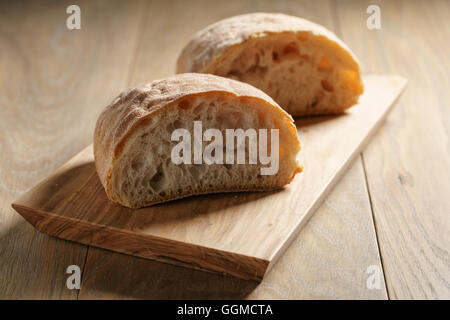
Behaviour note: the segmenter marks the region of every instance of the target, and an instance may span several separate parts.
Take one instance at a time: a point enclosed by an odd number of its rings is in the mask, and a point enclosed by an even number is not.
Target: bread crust
[[[218,92],[246,99],[254,99],[271,105],[279,112],[280,116],[286,119],[291,132],[296,135],[296,129],[292,117],[274,102],[270,97],[260,90],[248,84],[230,79],[207,74],[185,73],[163,79],[141,84],[122,93],[101,113],[97,121],[94,136],[94,153],[96,169],[101,182],[109,198],[114,201],[121,203],[112,191],[111,174],[115,160],[119,158],[129,135],[140,125],[144,124],[148,121],[152,121],[152,117],[158,113],[188,97],[203,95],[214,95]],[[239,191],[237,190],[217,190],[217,192],[230,191]],[[294,174],[300,172],[297,170]]]
[[[221,57],[225,55],[227,51],[231,49],[235,46],[243,44],[248,40],[257,37],[262,37],[273,34],[290,33],[296,34],[304,32],[317,36],[324,37],[337,45],[335,47],[346,62],[355,69],[360,70],[359,62],[356,57],[343,41],[338,38],[334,33],[322,26],[301,18],[278,13],[252,13],[228,18],[215,23],[198,32],[183,50],[178,59],[177,64],[177,73],[192,72],[211,73],[221,61]]]

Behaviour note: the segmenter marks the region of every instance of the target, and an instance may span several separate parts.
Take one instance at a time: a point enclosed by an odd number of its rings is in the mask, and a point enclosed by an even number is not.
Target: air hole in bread
[[[285,55],[292,54],[299,55],[300,53],[298,46],[295,42],[291,42],[283,48],[283,54]]]
[[[202,102],[196,106],[193,113],[198,115],[203,113],[206,112],[207,108],[207,104],[203,102]]]
[[[149,181],[149,185],[154,192],[159,193],[160,190],[164,187],[165,181],[165,177],[163,169],[160,167],[158,167],[157,171]]]
[[[182,110],[187,110],[191,108],[192,106],[192,102],[190,100],[186,99],[179,102],[179,108],[184,109]]]
[[[332,85],[325,79],[324,78],[321,82],[322,87],[325,91],[332,92],[333,92],[334,89]]]
[[[182,128],[185,126],[183,122],[180,120],[179,119],[175,120],[172,124],[173,124],[173,128],[175,129]]]
[[[201,169],[196,165],[193,165],[188,169],[192,176],[195,180],[201,179],[201,178],[203,174],[203,170]]]
[[[138,171],[143,165],[142,159],[142,155],[140,154],[134,158],[131,163],[131,167],[134,171]]]
[[[331,60],[326,56],[325,56],[321,58],[318,65],[318,69],[321,71],[327,71],[331,70],[332,66]]]
[[[278,61],[279,57],[279,54],[276,52],[272,52],[272,57],[273,61],[276,61],[274,62]]]

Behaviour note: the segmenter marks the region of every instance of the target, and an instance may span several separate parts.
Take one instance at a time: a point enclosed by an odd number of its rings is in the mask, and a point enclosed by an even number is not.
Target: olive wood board
[[[300,158],[305,170],[295,178],[291,184],[280,190],[268,192],[228,193],[194,196],[141,209],[129,209],[109,201],[96,173],[91,145],[84,149],[51,175],[23,195],[12,204],[13,208],[40,232],[60,238],[132,255],[202,270],[224,273],[240,278],[260,281],[288,246],[362,149],[364,145],[381,125],[406,85],[406,79],[395,75],[370,74],[363,77],[365,90],[357,105],[341,115],[299,118],[296,122],[302,146]]]

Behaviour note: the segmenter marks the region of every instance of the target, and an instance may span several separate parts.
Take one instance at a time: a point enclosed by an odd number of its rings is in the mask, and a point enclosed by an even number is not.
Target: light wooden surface
[[[419,1],[412,3],[394,1],[390,6],[381,5],[384,25],[378,32],[367,33],[350,26],[363,22],[360,16],[354,13],[358,1],[344,4],[354,9],[343,10],[341,3],[337,5],[343,39],[358,52],[363,52],[361,59],[367,71],[382,70],[406,75],[410,80],[405,95],[390,117],[385,127],[368,147],[363,155],[373,212],[389,293],[392,298],[418,298],[425,299],[450,298],[450,90],[450,63],[448,58],[450,33],[450,3],[446,1]]]
[[[449,223],[449,101],[448,22],[450,4],[446,1],[375,1],[381,8],[382,30],[367,30],[366,25],[366,7],[374,1],[230,1],[190,1],[188,7],[181,1],[124,2],[114,1],[76,2],[82,8],[82,30],[70,31],[65,28],[65,8],[73,2],[56,1],[2,2],[0,13],[0,83],[2,90],[0,100],[0,298],[201,298],[243,297],[258,298],[450,298]],[[261,284],[169,265],[84,246],[39,234],[10,208],[11,202],[90,143],[96,115],[119,91],[139,82],[159,78],[173,73],[176,56],[187,40],[196,30],[218,19],[235,14],[255,11],[276,11],[302,16],[331,28],[349,44],[361,61],[365,71],[397,73],[409,78],[409,88],[387,122],[363,153],[364,162],[359,158]],[[387,282],[378,290],[368,290],[366,268],[371,265],[382,266]],[[80,291],[66,289],[66,266],[78,264],[84,272]]]
[[[220,194],[193,197],[136,210],[123,207],[109,201],[95,169],[92,145],[86,148],[50,176],[15,201],[11,206],[38,230],[51,236],[151,259],[193,268],[228,274],[243,279],[262,280],[266,272],[272,268],[354,159],[378,129],[406,85],[406,80],[400,76],[376,75],[364,75],[365,92],[360,98],[360,103],[345,114],[336,116],[296,119],[297,130],[302,139],[301,161],[306,170],[285,188],[271,192]]]

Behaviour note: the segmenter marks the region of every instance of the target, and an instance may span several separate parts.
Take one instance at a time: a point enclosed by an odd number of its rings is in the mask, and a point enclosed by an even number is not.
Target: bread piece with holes
[[[97,172],[109,198],[113,201],[128,207],[136,208],[197,194],[223,192],[278,189],[289,183],[301,169],[296,158],[300,147],[296,128],[291,117],[263,92],[247,84],[230,79],[204,74],[183,74],[140,85],[121,94],[101,113],[97,121],[94,136],[94,153]],[[179,142],[171,140],[175,129],[187,129],[193,138],[194,121],[201,121],[203,132],[209,129],[218,129],[225,138],[227,129],[254,129],[260,137],[260,129],[278,129],[279,141],[279,148],[272,150],[271,139],[267,138],[267,154],[277,151],[279,156],[278,171],[272,175],[261,175],[261,168],[268,166],[259,161],[255,164],[250,164],[247,156],[245,164],[224,164],[216,163],[208,164],[204,161],[200,164],[175,164],[171,157],[173,149]],[[223,150],[223,154],[231,151],[236,158],[237,148],[230,150]],[[200,149],[204,151],[209,142],[203,142]],[[248,155],[249,141],[243,144]]]
[[[198,32],[183,50],[178,59],[177,73],[191,72],[209,73],[246,82],[264,91],[289,113],[296,116],[340,113],[358,102],[358,98],[363,91],[359,65],[355,56],[336,35],[324,27],[300,18],[282,14],[254,13],[229,18],[213,24]]]

